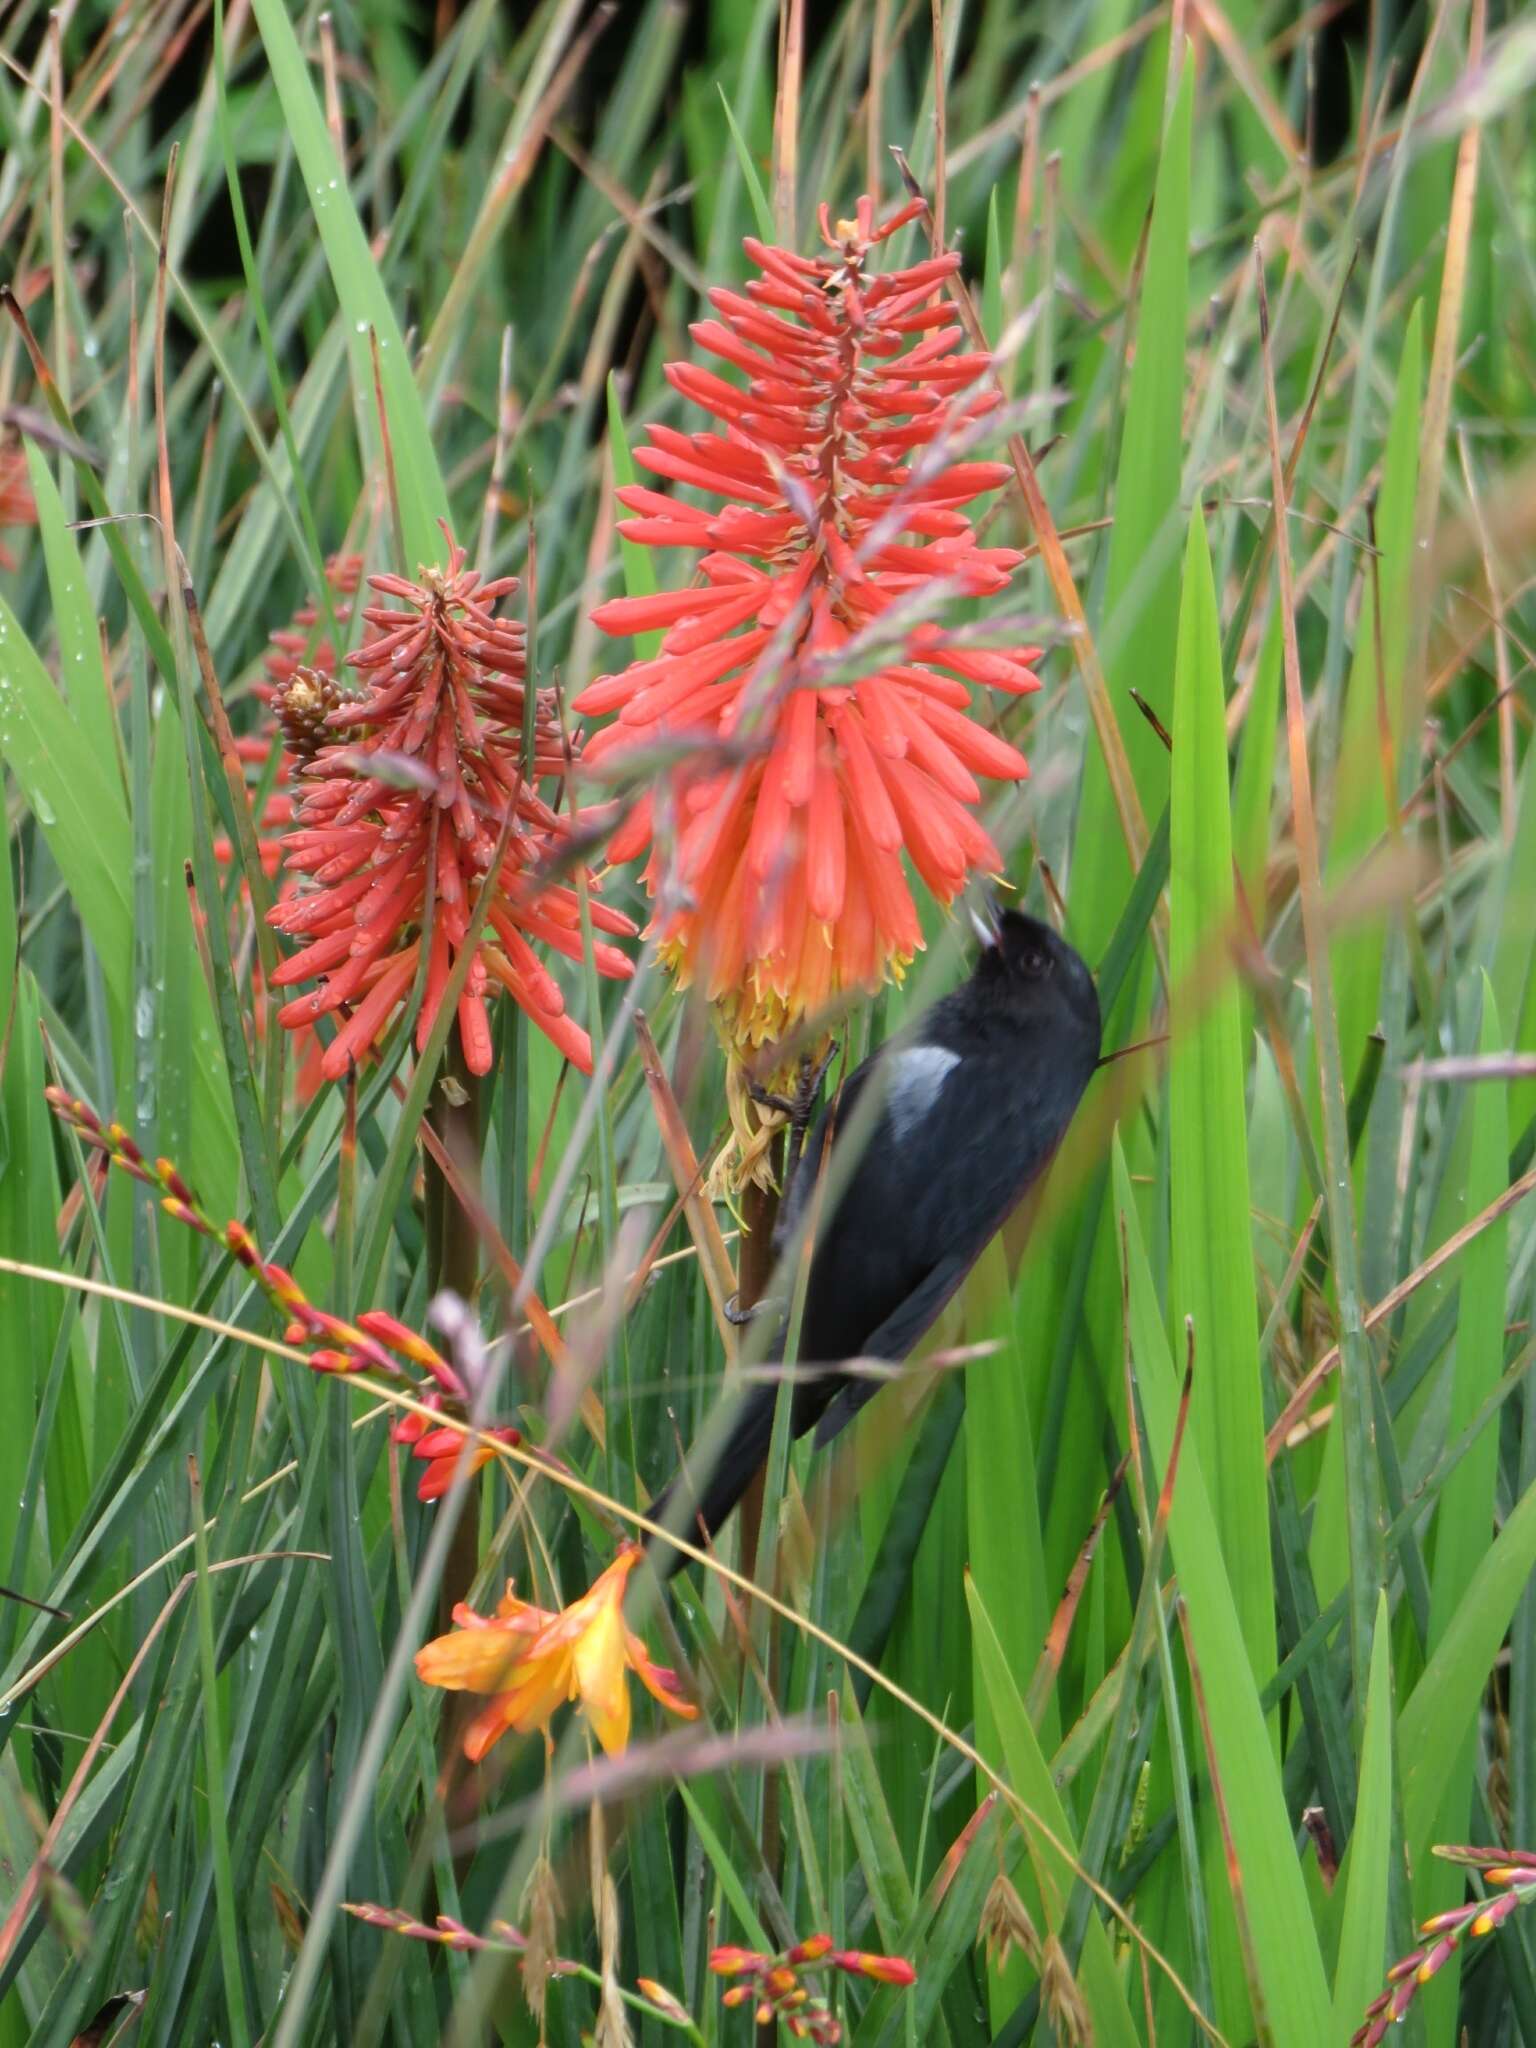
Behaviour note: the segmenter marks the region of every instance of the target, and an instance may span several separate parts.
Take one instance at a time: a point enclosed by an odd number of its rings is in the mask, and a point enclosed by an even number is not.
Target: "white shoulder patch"
[[[941,1090],[948,1074],[961,1061],[958,1053],[938,1045],[918,1045],[904,1048],[889,1059],[886,1089],[886,1107],[897,1139],[905,1138],[928,1114]]]

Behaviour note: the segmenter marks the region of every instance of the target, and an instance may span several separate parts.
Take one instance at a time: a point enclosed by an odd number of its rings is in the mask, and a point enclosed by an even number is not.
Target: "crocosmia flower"
[[[939,293],[960,259],[948,253],[897,271],[875,268],[878,246],[918,210],[908,206],[877,227],[867,198],[852,221],[821,222],[829,253],[811,259],[749,239],[744,247],[761,274],[741,291],[711,291],[715,317],[692,327],[695,343],[738,375],[737,382],[691,362],[667,367],[673,387],[717,422],[705,433],[655,426],[635,461],[689,496],[637,485],[619,490],[630,541],[698,551],[698,581],[688,589],[603,603],[593,619],[614,636],[661,631],[659,651],[591,684],[576,701],[584,715],[619,714],[587,743],[583,766],[620,774],[627,754],[663,761],[662,780],[641,799],[610,846],[617,861],[651,849],[645,880],[659,898],[662,951],[683,982],[702,983],[738,1049],[776,1041],[801,1018],[900,972],[922,942],[911,878],[949,905],[971,871],[997,871],[1002,857],[977,818],[982,778],[1015,780],[1028,774],[1024,756],[977,717],[976,686],[1014,696],[1037,689],[1035,647],[987,648],[935,617],[941,596],[997,597],[1021,556],[980,542],[965,509],[1007,478],[1005,465],[970,457],[977,422],[996,402],[985,356],[961,352],[961,328]]]
[[[325,714],[330,740],[301,771],[298,819],[285,840],[286,865],[312,885],[271,911],[272,925],[305,943],[273,976],[274,984],[318,983],[279,1011],[282,1023],[297,1030],[330,1013],[342,1020],[321,1064],[326,1079],[338,1078],[378,1040],[421,980],[416,1044],[425,1044],[468,929],[479,887],[495,865],[486,925],[468,967],[456,1018],[466,1064],[473,1074],[488,1071],[492,1049],[486,997],[500,986],[576,1066],[591,1070],[591,1042],[565,1011],[562,989],[532,949],[536,941],[577,960],[583,956],[578,896],[574,888],[543,879],[541,870],[568,845],[568,826],[539,792],[539,782],[563,777],[568,759],[551,703],[535,706],[533,773],[523,773],[524,629],[493,608],[517,587],[513,578],[483,584],[454,546],[446,569],[424,571],[419,582],[390,574],[369,579],[378,596],[395,601],[363,608],[371,636],[347,661],[365,688]],[[590,920],[600,932],[628,936],[635,928],[620,912],[592,899]],[[632,964],[620,949],[598,940],[593,950],[600,973],[627,976]]]
[[[631,1671],[669,1712],[692,1720],[698,1709],[681,1695],[674,1672],[651,1662],[641,1638],[623,1622],[622,1606],[627,1577],[643,1553],[638,1545],[628,1542],[585,1594],[560,1612],[549,1612],[517,1598],[508,1588],[493,1617],[484,1617],[462,1603],[454,1608],[455,1631],[425,1644],[415,1657],[418,1674],[426,1684],[492,1696],[487,1707],[470,1724],[464,1736],[465,1756],[477,1762],[504,1733],[546,1729],[558,1706],[578,1698],[604,1751],[614,1755],[626,1748],[632,1719],[627,1677]]]

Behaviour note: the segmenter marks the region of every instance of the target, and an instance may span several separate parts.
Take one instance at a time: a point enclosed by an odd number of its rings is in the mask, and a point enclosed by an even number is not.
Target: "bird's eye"
[[[1043,976],[1049,973],[1052,965],[1051,957],[1042,947],[1029,947],[1023,954],[1021,963],[1025,973],[1033,977]]]

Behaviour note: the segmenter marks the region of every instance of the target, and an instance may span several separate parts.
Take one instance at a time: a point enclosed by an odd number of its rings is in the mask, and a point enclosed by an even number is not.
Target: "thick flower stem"
[[[771,1283],[774,1260],[774,1229],[780,1201],[779,1181],[782,1170],[782,1140],[776,1136],[770,1155],[773,1179],[769,1187],[750,1181],[743,1196],[741,1244],[738,1273],[738,1306],[750,1310],[765,1296]],[[740,1569],[746,1578],[754,1578],[765,1502],[766,1465],[757,1471],[743,1495],[740,1507]],[[777,1879],[782,1863],[777,1775],[770,1771],[765,1776],[762,1819],[762,1842],[767,1864]],[[758,2048],[773,2048],[779,2036],[778,2020],[772,2017],[757,2027]]]
[[[773,1239],[780,1198],[777,1184],[782,1164],[782,1143],[776,1138],[770,1155],[774,1184],[764,1188],[755,1181],[749,1182],[742,1203],[742,1228],[737,1294],[739,1308],[746,1312],[764,1298],[771,1282],[774,1259]],[[759,1469],[743,1494],[740,1509],[741,1572],[750,1580],[754,1575],[764,1503],[765,1468]]]
[[[425,1159],[424,1185],[429,1297],[447,1288],[468,1302],[473,1301],[479,1276],[479,1239],[474,1220],[466,1211],[438,1159],[429,1153]],[[456,1033],[450,1037],[427,1117],[456,1176],[470,1190],[479,1187],[479,1079],[469,1071]],[[448,1629],[454,1605],[467,1597],[478,1566],[478,1481],[472,1478],[443,1572],[438,1599],[440,1629]]]

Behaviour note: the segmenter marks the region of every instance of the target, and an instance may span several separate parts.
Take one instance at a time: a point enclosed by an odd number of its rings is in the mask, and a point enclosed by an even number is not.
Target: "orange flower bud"
[[[823,1933],[806,1938],[789,1950],[786,1959],[791,1965],[797,1966],[821,1960],[832,1952],[834,1945],[833,1936]]]
[[[850,1974],[859,1974],[890,1985],[906,1987],[916,1982],[917,1972],[911,1963],[901,1958],[863,1952],[844,1951],[833,1954],[830,1958],[832,1965]]]

